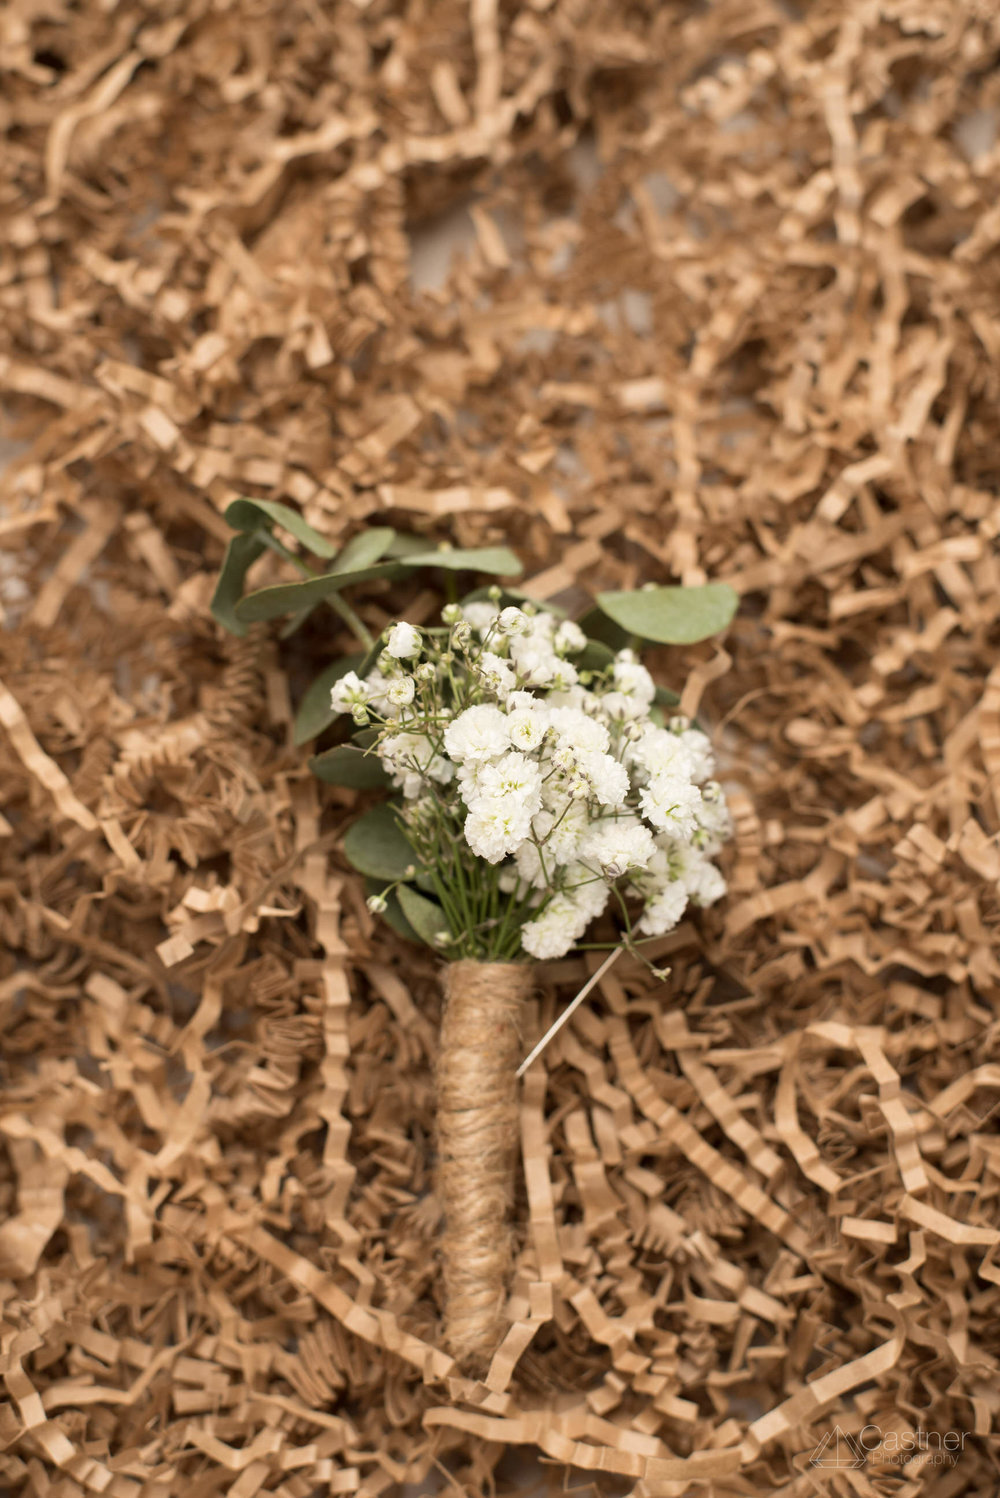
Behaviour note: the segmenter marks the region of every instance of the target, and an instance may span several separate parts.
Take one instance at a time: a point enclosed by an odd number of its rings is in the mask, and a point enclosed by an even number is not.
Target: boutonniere
[[[483,1365],[500,1339],[511,1258],[510,1215],[517,1141],[517,1075],[524,1069],[522,1009],[533,988],[535,965],[583,946],[592,923],[609,909],[616,917],[617,940],[597,945],[643,957],[643,942],[672,930],[689,906],[712,905],[726,889],[715,859],[731,827],[706,733],[672,711],[678,699],[654,680],[635,649],[642,639],[686,644],[724,629],[736,608],[733,590],[718,585],[603,594],[581,622],[495,586],[443,606],[438,622],[422,629],[400,619],[354,661],[336,661],[312,691],[309,728],[345,715],[353,724],[352,737],[310,760],[320,778],[357,787],[385,786],[392,794],[350,826],[344,853],[369,882],[368,905],[407,937],[428,943],[442,954],[444,1001],[438,1069],[438,1181],[444,1212],[445,1340],[466,1365]],[[378,542],[385,563],[372,559],[374,543],[349,542],[367,565],[353,568],[354,583],[430,565],[475,570],[484,558],[511,573],[519,566],[512,554],[429,552],[397,547],[392,531]],[[272,617],[335,596],[342,619],[354,614],[339,588],[319,580],[263,590],[243,602],[242,617]]]

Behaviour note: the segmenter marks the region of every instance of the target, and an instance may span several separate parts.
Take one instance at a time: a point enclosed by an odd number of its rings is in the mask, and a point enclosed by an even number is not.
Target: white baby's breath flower
[[[569,950],[582,933],[580,927],[580,910],[576,903],[566,894],[557,894],[549,902],[541,915],[523,925],[521,929],[521,944],[525,951],[538,960],[548,960],[562,956]]]
[[[386,695],[388,702],[395,706],[405,706],[413,703],[415,692],[415,682],[412,676],[403,676],[390,681],[386,690]]]
[[[549,707],[548,714],[549,722],[556,732],[559,743],[574,749],[606,752],[610,745],[610,737],[606,726],[577,707],[567,706]]]
[[[691,777],[698,783],[709,779],[715,773],[715,759],[708,736],[698,729],[691,728],[679,734],[679,740],[688,754],[691,762]]]
[[[604,694],[600,699],[600,710],[603,717],[612,722],[627,722],[644,717],[648,711],[648,705],[641,700],[624,692],[612,691]]]
[[[694,844],[708,857],[716,856],[723,844],[732,835],[733,827],[732,818],[717,782],[710,781],[701,787],[701,801],[697,813],[698,826],[693,838]]]
[[[513,638],[510,643],[510,656],[515,666],[520,680],[530,686],[544,688],[552,684],[556,669],[561,663],[547,641],[537,639],[532,635]]]
[[[357,676],[356,672],[351,670],[337,680],[331,690],[331,706],[336,713],[350,713],[355,707],[363,706],[368,702],[371,695],[370,687]]]
[[[677,925],[686,908],[688,897],[686,887],[679,881],[674,881],[662,887],[649,899],[637,924],[637,929],[641,934],[652,937],[666,934]]]
[[[579,856],[581,862],[590,867],[597,867],[607,878],[616,879],[630,870],[644,868],[655,854],[656,846],[652,833],[637,817],[605,818],[590,824],[580,841]]]
[[[474,670],[481,677],[486,688],[502,701],[515,687],[516,677],[510,662],[492,651],[484,650],[474,660]]]
[[[577,770],[585,780],[595,799],[605,806],[616,808],[623,805],[629,790],[629,777],[626,768],[611,755],[589,750],[577,755]]]
[[[553,690],[562,693],[570,691],[578,682],[578,674],[576,668],[568,661],[557,656],[552,667],[551,686]]]
[[[420,633],[415,627],[404,621],[394,624],[389,632],[386,648],[390,656],[398,660],[410,658],[418,655],[421,649],[421,638]]]
[[[673,929],[688,905],[710,905],[725,889],[723,877],[711,860],[731,826],[721,789],[708,778],[713,766],[708,738],[683,718],[659,728],[651,716],[656,688],[632,652],[619,651],[610,667],[579,675],[570,659],[588,643],[578,626],[532,606],[499,608],[502,592],[492,589],[488,601],[446,607],[441,616],[449,631],[444,642],[431,632],[426,658],[419,661],[423,635],[405,621],[391,626],[378,665],[363,683],[354,672],[337,683],[331,699],[337,709],[378,724],[375,752],[403,797],[402,814],[420,866],[451,870],[456,856],[463,865],[464,901],[470,902],[469,931],[447,943],[483,938],[484,960],[493,960],[491,933],[500,932],[499,960],[510,960],[506,937],[521,942],[523,953],[541,959],[567,952],[606,906],[618,880],[645,904],[636,930],[647,936]],[[495,899],[498,888],[507,902],[497,922]],[[511,930],[511,909],[521,926]]]
[[[497,628],[501,634],[509,636],[518,636],[527,633],[531,627],[531,620],[520,608],[513,606],[508,606],[501,611],[497,620]]]
[[[449,755],[456,761],[493,759],[503,753],[508,747],[507,721],[504,714],[493,704],[478,704],[466,709],[451,722],[445,732],[445,746]]]
[[[500,612],[495,602],[481,601],[475,601],[464,604],[461,608],[462,615],[471,628],[481,635],[487,632],[498,617]]]
[[[546,735],[548,724],[547,716],[540,703],[529,707],[520,707],[507,715],[507,730],[512,746],[522,751],[533,751],[540,747]]]
[[[477,799],[474,809],[469,812],[464,825],[465,838],[473,852],[492,864],[499,862],[513,852],[530,832],[531,815],[527,806],[515,798],[507,796],[488,797],[483,796]]]
[[[492,802],[505,798],[510,798],[526,809],[529,819],[540,809],[541,774],[538,764],[521,753],[512,750],[495,762],[482,765],[477,781],[477,796],[472,809],[478,807],[480,799],[485,798]]]
[[[697,813],[701,805],[701,796],[697,787],[679,776],[657,774],[652,777],[648,785],[640,790],[639,803],[644,816],[657,830],[668,832],[674,837],[689,839],[697,828]]]
[[[614,684],[619,692],[636,699],[647,707],[653,702],[655,695],[655,684],[650,674],[646,668],[633,660],[623,660],[620,654],[615,660],[612,670]]]
[[[556,651],[561,655],[576,653],[582,651],[587,643],[586,636],[578,624],[569,620],[563,620],[558,625],[553,636],[553,644]]]
[[[628,762],[639,770],[643,778],[660,775],[694,780],[694,765],[691,754],[682,737],[648,722],[642,729],[641,737],[630,746],[628,753]]]

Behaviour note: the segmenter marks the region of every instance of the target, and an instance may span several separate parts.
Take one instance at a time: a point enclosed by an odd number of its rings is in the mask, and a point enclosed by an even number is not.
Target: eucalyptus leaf
[[[308,762],[310,770],[324,782],[354,789],[369,789],[387,786],[390,780],[377,756],[351,744],[341,744],[310,758]]]
[[[408,870],[415,864],[415,855],[389,802],[381,802],[368,811],[350,827],[344,838],[343,848],[345,856],[354,868],[367,876],[387,882],[393,882],[406,877]]]
[[[229,541],[210,607],[213,617],[230,632],[241,637],[246,635],[246,624],[235,615],[235,608],[241,597],[246,572],[267,548],[258,535],[250,533],[239,533]]]
[[[585,648],[573,657],[573,663],[578,670],[602,671],[614,662],[614,651],[602,641],[588,638]]]
[[[646,639],[662,643],[685,644],[697,642],[721,631],[731,622],[738,603],[738,595],[727,583],[713,583],[698,587],[659,587],[634,591],[600,593],[596,600],[600,609],[622,628]]]
[[[336,573],[357,571],[378,562],[388,551],[396,537],[396,531],[390,527],[373,527],[360,532],[347,542],[342,551],[338,554],[330,572]]]
[[[241,601],[236,611],[236,617],[243,622],[271,619],[308,608],[346,587],[379,578],[404,576],[407,568],[391,561],[378,563],[349,572],[332,571],[302,582],[271,586],[250,594]]]
[[[359,653],[334,660],[317,676],[304,693],[295,718],[293,737],[295,745],[299,746],[318,736],[339,716],[331,706],[330,693],[334,684],[349,671],[357,669],[363,658]]]
[[[439,905],[407,885],[400,885],[398,892],[400,905],[403,913],[420,938],[433,947],[437,947],[436,938],[440,935],[452,935],[443,911]]]
[[[366,895],[380,895],[386,900],[386,907],[380,917],[396,932],[408,940],[419,942],[420,938],[403,913],[396,890],[385,893],[379,880],[368,878],[366,882]]]
[[[266,527],[270,521],[287,531],[317,556],[331,558],[336,555],[337,548],[306,522],[297,511],[281,503],[256,499],[242,498],[234,501],[227,507],[224,516],[227,523],[240,532],[249,533]]]
[[[407,554],[405,560],[409,567],[436,566],[452,570],[466,570],[503,576],[517,576],[524,570],[519,559],[510,549],[501,546],[465,550],[449,548]]]
[[[631,634],[595,606],[586,611],[577,622],[589,641],[598,642],[609,648],[613,653],[628,646]]]
[[[396,532],[392,541],[386,549],[385,555],[400,560],[408,560],[409,556],[415,554],[421,554],[427,552],[427,538],[413,535],[405,532]]]

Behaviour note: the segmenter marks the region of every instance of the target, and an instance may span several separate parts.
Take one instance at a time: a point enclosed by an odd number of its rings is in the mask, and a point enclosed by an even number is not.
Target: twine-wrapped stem
[[[483,963],[465,960],[449,964],[444,973],[444,1004],[437,1078],[438,1180],[445,1218],[443,1245],[445,1304],[445,1339],[450,1350],[465,1366],[484,1365],[495,1350],[503,1331],[502,1310],[507,1291],[512,1257],[510,1217],[518,1139],[516,1070],[520,1059],[521,1009],[532,988],[532,967],[523,963]]]

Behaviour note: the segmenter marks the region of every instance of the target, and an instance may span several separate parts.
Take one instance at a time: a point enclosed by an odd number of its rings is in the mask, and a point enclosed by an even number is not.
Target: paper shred
[[[425,6],[224,5],[163,15],[124,0],[116,5],[8,6],[2,45],[0,636],[0,1269],[3,1316],[0,1488],[43,1498],[168,1498],[527,1489],[537,1477],[657,1498],[828,1489],[992,1493],[1000,1211],[995,999],[1000,983],[1000,516],[995,477],[997,176],[997,23],[989,7],[602,7],[570,0]],[[483,1382],[462,1378],[442,1349],[432,1102],[440,992],[435,960],[377,923],[339,849],[358,797],[314,781],[290,740],[294,711],[313,675],[356,643],[331,610],[316,610],[288,640],[270,625],[233,640],[209,614],[233,499],[250,494],[291,504],[338,546],[372,523],[461,547],[514,546],[531,596],[581,614],[599,590],[729,579],[742,605],[723,638],[647,655],[656,676],[711,733],[736,832],[724,855],[729,895],[645,949],[667,980],[625,956],[525,1078],[509,1327]],[[924,1461],[840,1475],[811,1468],[809,1456],[835,1428],[901,1430],[917,1410],[927,1430],[968,1434],[953,1470]],[[373,634],[399,614],[429,622],[442,601],[422,578],[364,584],[351,598]],[[527,1052],[601,960],[588,952],[545,967],[524,1021]],[[247,586],[285,578],[279,558],[261,557]]]

